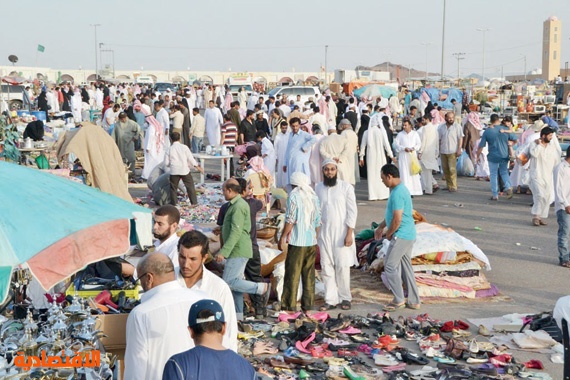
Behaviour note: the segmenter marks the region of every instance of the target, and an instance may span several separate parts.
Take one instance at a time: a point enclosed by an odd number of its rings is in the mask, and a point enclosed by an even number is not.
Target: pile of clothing
[[[222,185],[220,184],[205,183],[196,188],[197,194],[198,206],[194,207],[191,207],[190,203],[182,201],[180,203],[180,211],[182,219],[191,224],[209,224],[216,223],[220,206],[226,202],[222,192]]]
[[[483,270],[490,270],[491,266],[488,258],[473,242],[460,235],[451,229],[429,223],[419,213],[414,212],[417,235],[412,254],[412,263],[419,292],[422,298],[434,297],[439,298],[470,298],[491,297],[499,294],[499,290],[486,279]],[[387,285],[383,271],[383,260],[389,246],[390,242],[386,240],[374,242],[372,230],[364,230],[357,236],[368,240],[357,240],[358,254],[361,265],[382,274],[382,281]]]

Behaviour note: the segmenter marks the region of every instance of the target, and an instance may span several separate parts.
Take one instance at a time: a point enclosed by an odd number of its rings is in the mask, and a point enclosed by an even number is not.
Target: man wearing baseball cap
[[[222,344],[223,338],[226,328],[224,313],[220,304],[214,300],[204,299],[193,304],[190,309],[188,317],[188,328],[191,337],[194,341],[195,347],[187,351],[172,356],[166,363],[162,378],[164,380],[182,380],[186,379],[207,380],[253,380],[257,377],[255,370],[249,362],[231,350],[225,348]]]

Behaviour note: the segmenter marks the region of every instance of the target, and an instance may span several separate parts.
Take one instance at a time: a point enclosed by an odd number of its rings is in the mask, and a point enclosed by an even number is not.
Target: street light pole
[[[527,77],[527,58],[525,54],[524,59],[524,77],[526,83]]]
[[[426,58],[425,75],[425,81],[427,86],[428,76],[428,46],[432,44],[431,42],[424,42],[426,43],[421,43],[422,46],[425,46],[426,50]]]
[[[324,79],[325,87],[326,87],[328,83],[328,74],[327,70],[328,70],[327,66],[328,54],[328,45],[325,45],[325,81]]]
[[[483,84],[484,86],[485,78],[485,48],[486,36],[486,32],[491,30],[491,28],[478,28],[475,30],[482,32],[483,32],[483,46],[482,65],[482,76]]]
[[[444,0],[443,13],[443,17],[442,38],[442,42],[441,63],[441,79],[443,83],[444,77],[444,67],[445,47],[445,28],[446,8],[446,0]]]
[[[466,54],[462,52],[457,52],[459,53],[453,53],[457,60],[457,68],[458,86],[460,82],[460,60],[466,59],[462,57],[462,56]]]
[[[101,26],[101,24],[90,24],[90,26],[94,27],[95,45],[95,81],[99,80],[98,79],[98,65],[97,46],[98,46],[97,41],[97,27]]]

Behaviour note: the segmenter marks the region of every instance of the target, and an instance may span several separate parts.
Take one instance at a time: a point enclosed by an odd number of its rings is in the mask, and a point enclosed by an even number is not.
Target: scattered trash
[[[536,247],[532,247],[531,245],[530,250],[540,250],[540,248]]]
[[[515,243],[516,246],[521,246],[521,243],[517,243],[519,242]]]
[[[482,231],[482,228],[477,226],[473,228],[475,229],[473,230]]]
[[[463,208],[464,206],[463,204],[459,203],[455,203],[454,206],[459,208]]]
[[[440,225],[444,227],[449,227],[449,225],[445,223],[441,223]]]

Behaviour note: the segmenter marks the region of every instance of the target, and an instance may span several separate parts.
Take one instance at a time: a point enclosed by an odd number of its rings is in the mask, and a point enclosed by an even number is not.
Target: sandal
[[[335,305],[333,305],[326,303],[318,309],[320,310],[318,311],[327,311],[336,309],[338,307]]]
[[[351,308],[351,302],[347,300],[343,301],[342,301],[340,305],[341,305],[341,309],[344,310],[350,310]]]
[[[280,351],[275,347],[274,347],[273,343],[269,342],[257,341],[254,345],[253,351],[253,355],[255,356],[264,355],[274,355],[278,353]]]
[[[538,218],[533,218],[532,221],[533,226],[540,226],[540,219]]]
[[[417,304],[407,303],[406,306],[407,308],[415,310],[421,309],[420,308],[421,305],[419,303]]]
[[[401,309],[405,307],[405,302],[403,302],[399,304],[392,302],[390,302],[382,308],[384,311],[388,311],[390,312],[395,311]]]

